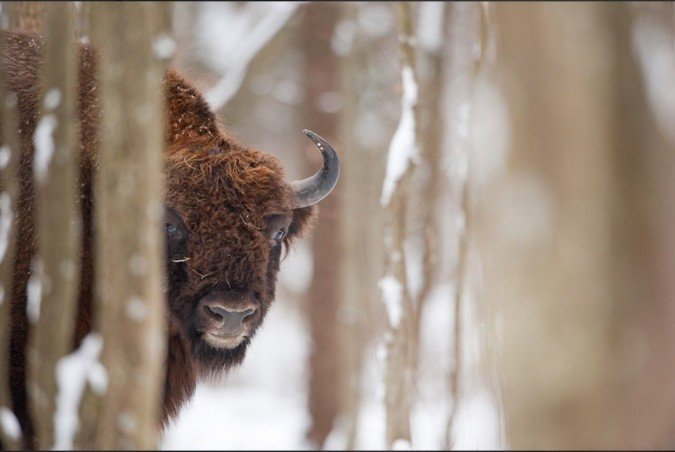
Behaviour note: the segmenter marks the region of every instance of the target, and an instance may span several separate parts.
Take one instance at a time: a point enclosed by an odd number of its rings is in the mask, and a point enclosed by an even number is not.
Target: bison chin
[[[192,353],[194,358],[198,364],[202,375],[210,375],[217,376],[226,370],[241,363],[245,356],[247,348],[250,343],[250,337],[245,336],[239,345],[233,348],[215,347],[201,337],[197,337],[193,342],[192,347]]]

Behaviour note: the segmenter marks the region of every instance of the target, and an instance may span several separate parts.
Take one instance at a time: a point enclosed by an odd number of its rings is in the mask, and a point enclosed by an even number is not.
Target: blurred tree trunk
[[[162,83],[165,66],[153,52],[153,42],[165,32],[166,4],[145,2],[124,4],[100,3],[92,5],[92,41],[101,53],[99,83],[102,110],[100,150],[100,167],[96,182],[96,286],[97,330],[103,338],[102,361],[108,376],[107,390],[102,398],[89,391],[83,407],[81,445],[88,448],[123,449],[148,449],[157,447],[160,410],[164,386],[166,301],[162,289],[164,280],[163,209],[163,152],[165,119]]]
[[[314,265],[313,276],[308,295],[307,311],[312,344],[309,361],[309,409],[311,420],[308,437],[315,447],[320,448],[333,428],[336,417],[341,413],[344,389],[344,362],[341,329],[341,317],[343,257],[340,238],[342,211],[343,184],[339,183],[335,190],[320,204],[318,222],[312,234]],[[325,106],[325,100],[341,90],[340,61],[331,49],[331,41],[336,24],[340,17],[341,5],[337,3],[306,4],[302,13],[301,33],[305,57],[306,105],[304,120],[307,128],[319,133],[336,147],[342,161],[346,160],[345,148],[339,143],[339,115]],[[320,153],[309,143],[306,147],[311,168],[318,168],[321,164]]]
[[[34,1],[19,1],[15,2],[3,2],[2,6],[8,10],[9,22],[10,29],[16,29],[38,33],[42,33],[45,24],[46,2]]]
[[[417,70],[420,88],[419,124],[421,145],[420,154],[420,161],[415,173],[410,194],[410,211],[408,215],[408,228],[412,231],[408,240],[409,265],[419,269],[419,273],[414,275],[416,287],[411,289],[415,310],[414,315],[413,350],[419,349],[421,319],[432,288],[436,281],[438,266],[437,244],[438,236],[437,214],[441,177],[441,160],[444,118],[442,106],[444,53],[443,48],[446,38],[443,32],[446,28],[445,14],[448,6],[442,2],[424,2],[417,7],[422,8],[435,8],[433,12],[440,16],[432,18],[440,23],[437,31],[439,36],[429,36],[430,31],[425,34],[418,28],[417,36],[420,58],[426,71]],[[415,352],[413,368],[417,371],[419,352]],[[431,22],[419,26],[433,26]]]
[[[361,20],[381,6],[373,3],[345,3],[343,17],[333,38],[333,49],[343,60],[342,70],[345,86],[343,90],[345,98],[342,120],[341,135],[344,140],[343,148],[349,152],[349,158],[341,160],[341,183],[344,188],[343,219],[344,267],[343,318],[345,322],[345,396],[343,412],[345,449],[352,450],[358,448],[359,439],[371,434],[362,422],[361,405],[370,403],[385,394],[369,386],[372,381],[364,372],[374,349],[385,332],[384,312],[377,284],[383,273],[383,258],[382,235],[384,220],[380,200],[385,167],[387,146],[390,139],[389,129],[395,129],[397,118],[387,112],[398,111],[400,100],[395,96],[399,75],[390,70],[389,55],[397,56],[398,47],[391,33],[373,34],[369,22]],[[372,48],[378,48],[378,56],[374,58]],[[352,221],[366,217],[368,221]]]
[[[41,118],[36,129],[35,174],[38,198],[38,245],[34,266],[39,273],[34,275],[41,287],[41,302],[36,312],[39,316],[31,318],[32,329],[28,351],[29,399],[39,445],[42,449],[52,447],[54,443],[56,401],[62,382],[57,382],[57,366],[60,360],[71,351],[78,282],[80,226],[79,211],[76,202],[77,149],[75,125],[75,54],[72,5],[63,1],[48,4],[47,14]]]
[[[460,214],[463,218],[463,225],[458,232],[456,265],[454,266],[452,278],[455,284],[453,307],[454,328],[451,329],[451,362],[453,367],[449,375],[449,388],[451,404],[445,431],[445,444],[448,449],[453,449],[453,431],[460,403],[461,387],[461,378],[464,372],[463,353],[463,338],[465,326],[463,320],[465,290],[468,282],[469,252],[473,230],[473,213],[470,176],[471,172],[470,163],[473,159],[471,155],[470,141],[471,131],[475,127],[473,105],[468,104],[466,114],[466,133],[465,142],[460,144],[466,164],[465,175],[459,183],[458,193]],[[454,14],[459,14],[455,21],[461,20],[468,21],[478,17],[478,53],[473,52],[474,58],[472,64],[467,96],[468,102],[473,103],[475,99],[475,87],[487,57],[488,37],[488,2],[480,2],[471,4],[477,11],[455,9]],[[466,36],[471,45],[475,45],[475,36]]]
[[[511,142],[504,172],[494,177],[481,198],[480,234],[488,295],[493,307],[503,315],[504,397],[509,444],[515,448],[669,448],[674,444],[675,388],[674,370],[675,316],[672,270],[675,266],[675,249],[672,228],[675,212],[672,201],[675,152],[656,129],[645,100],[644,86],[633,58],[629,4],[495,4],[500,82],[510,114]]]
[[[19,189],[17,174],[20,154],[20,146],[18,136],[18,116],[16,95],[8,95],[5,83],[4,56],[4,35],[0,35],[0,139],[0,154],[3,163],[0,167],[0,221],[2,225],[0,240],[0,427],[0,444],[7,449],[18,449],[21,443],[21,432],[12,409],[12,399],[9,388],[9,344],[10,322],[10,302],[13,283],[13,270],[16,247],[16,216],[14,210],[16,208]],[[7,13],[3,11],[0,16],[3,24]],[[8,423],[14,424],[16,430],[11,428]]]
[[[383,302],[387,305],[389,322],[385,383],[386,443],[388,448],[392,448],[395,442],[402,441],[410,443],[410,417],[414,391],[415,341],[415,324],[416,310],[407,275],[406,256],[404,246],[407,235],[406,221],[411,182],[419,155],[419,117],[417,105],[417,86],[416,81],[412,6],[408,1],[395,4],[399,28],[399,38],[402,79],[402,109],[401,120],[390,147],[382,202],[385,212],[384,250],[385,254],[385,275],[381,282]],[[393,183],[389,190],[386,183],[388,179]],[[403,164],[403,172],[395,170]]]

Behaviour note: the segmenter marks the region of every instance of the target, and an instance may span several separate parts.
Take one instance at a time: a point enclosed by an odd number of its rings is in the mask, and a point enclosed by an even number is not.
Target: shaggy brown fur
[[[291,192],[278,160],[272,156],[241,145],[223,131],[201,95],[175,71],[169,71],[164,82],[168,105],[167,140],[165,163],[168,185],[167,196],[168,302],[169,319],[168,358],[163,417],[163,424],[191,397],[198,378],[220,373],[242,361],[250,339],[262,322],[273,300],[282,247],[306,229],[313,215],[313,207],[291,210]],[[33,148],[32,141],[40,97],[40,74],[41,40],[36,34],[6,33],[6,64],[9,89],[18,94],[21,149],[19,176],[21,185],[17,211],[18,243],[11,298],[10,380],[14,409],[26,438],[25,448],[35,447],[27,402],[25,352],[29,331],[26,315],[26,289],[35,248],[36,212],[32,173]],[[96,55],[89,47],[80,45],[77,112],[80,125],[80,204],[83,220],[82,273],[76,329],[72,340],[75,349],[93,325],[92,298],[94,279],[94,201],[92,182],[97,167],[96,134],[99,118],[95,77]],[[204,321],[198,309],[200,301],[207,295],[219,297],[234,308],[243,303],[254,303],[257,309],[246,321],[247,331],[244,341],[234,348],[214,347],[202,338]],[[287,230],[283,243],[272,238],[282,224]]]

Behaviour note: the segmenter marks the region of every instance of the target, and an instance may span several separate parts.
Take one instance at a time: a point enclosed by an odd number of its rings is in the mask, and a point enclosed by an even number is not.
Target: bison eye
[[[177,228],[175,225],[171,224],[167,224],[166,227],[166,231],[171,235],[175,234],[177,232]]]
[[[275,214],[269,216],[265,218],[267,223],[266,233],[268,238],[273,241],[278,243],[282,241],[286,236],[291,223],[291,218],[288,216],[279,214]]]
[[[276,241],[280,241],[285,237],[286,233],[286,231],[282,229],[283,230],[279,230],[273,234],[272,238]]]

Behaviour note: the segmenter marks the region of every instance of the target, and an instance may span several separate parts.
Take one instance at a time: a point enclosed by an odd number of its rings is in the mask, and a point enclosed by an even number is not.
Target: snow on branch
[[[206,98],[214,110],[220,109],[230,101],[241,87],[251,61],[283,27],[293,14],[301,2],[253,2],[242,8],[232,5],[219,4],[215,5],[206,4],[203,8],[200,19],[201,38],[210,54],[207,64],[224,76],[206,93]]]
[[[416,163],[419,158],[419,151],[417,145],[414,107],[417,103],[418,89],[412,68],[407,65],[403,65],[402,70],[403,94],[402,99],[402,114],[389,148],[386,172],[383,185],[381,200],[382,207],[388,205],[397,182],[405,173],[410,162]]]

